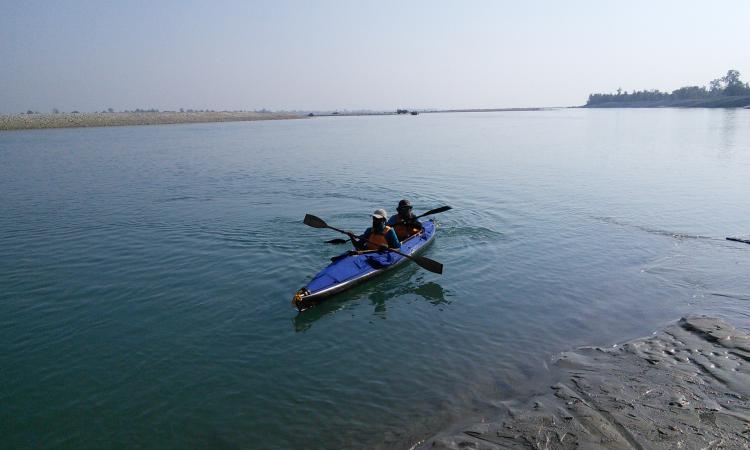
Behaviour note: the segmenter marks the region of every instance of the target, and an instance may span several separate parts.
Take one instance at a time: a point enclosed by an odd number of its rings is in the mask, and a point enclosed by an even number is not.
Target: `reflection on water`
[[[434,305],[448,304],[450,301],[446,299],[446,291],[439,283],[432,281],[421,285],[414,290],[414,293],[420,296]]]
[[[722,145],[717,146],[718,155],[720,159],[732,159],[733,154],[736,149],[735,143],[737,130],[738,111],[734,109],[723,109],[721,121],[720,130]]]
[[[316,322],[326,316],[342,310],[346,307],[345,301],[339,296],[330,298],[318,305],[303,312],[298,312],[292,319],[293,328],[295,332],[302,332],[306,331]]]
[[[417,277],[416,281],[412,282],[411,281],[386,289],[374,292],[368,296],[374,308],[372,313],[378,317],[384,319],[386,318],[386,306],[387,302],[395,297],[401,297],[413,295],[418,298],[423,299],[436,306],[450,302],[445,298],[446,294],[441,285],[434,281],[423,283],[421,281],[422,277]]]
[[[404,276],[410,276],[406,281],[396,273],[391,272],[369,282],[378,285],[370,286],[364,285],[356,287],[327,299],[318,305],[295,316],[292,321],[295,332],[303,332],[309,330],[314,323],[328,316],[346,309],[348,305],[360,298],[368,298],[372,306],[372,316],[381,319],[387,319],[387,304],[395,298],[408,297],[409,293],[416,298],[426,301],[435,306],[450,304],[449,293],[438,283],[434,281],[424,282],[423,277],[415,274],[415,267],[406,266],[398,268],[396,272],[408,272]],[[388,275],[393,275],[402,279],[387,280]]]

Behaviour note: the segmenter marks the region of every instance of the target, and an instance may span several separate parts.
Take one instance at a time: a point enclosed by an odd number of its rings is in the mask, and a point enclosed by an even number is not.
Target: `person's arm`
[[[368,241],[371,234],[371,228],[367,228],[363,234],[359,237],[351,235],[352,242],[357,250],[362,250],[366,248],[367,241]]]
[[[357,248],[358,238],[352,231],[347,231],[346,233],[354,247]]]
[[[386,236],[386,240],[387,240],[390,247],[391,248],[400,248],[401,244],[394,229],[392,228],[387,232]]]
[[[411,227],[416,228],[421,230],[423,227],[420,221],[413,215],[409,218],[404,220],[396,220],[401,216],[395,215],[389,219],[389,225],[393,227],[398,224],[402,224]]]

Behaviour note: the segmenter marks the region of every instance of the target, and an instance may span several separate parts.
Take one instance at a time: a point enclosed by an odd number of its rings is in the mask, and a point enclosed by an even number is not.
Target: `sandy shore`
[[[506,402],[504,411],[497,417],[447,430],[417,445],[417,449],[560,449],[587,448],[630,449],[671,449],[750,448],[750,335],[720,320],[703,317],[684,318],[651,337],[636,340],[611,348],[584,348],[560,355],[554,363],[560,373],[559,381],[548,389],[547,393],[523,402]]]
[[[73,113],[0,115],[0,130],[13,130],[55,128],[116,126],[216,122],[247,121],[285,119],[294,119],[304,117],[295,114],[244,112],[153,112],[134,113],[117,112],[113,113]]]

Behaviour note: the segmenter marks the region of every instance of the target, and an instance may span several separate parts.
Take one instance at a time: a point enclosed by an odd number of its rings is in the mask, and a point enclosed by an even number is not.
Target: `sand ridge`
[[[305,116],[290,113],[252,112],[115,112],[111,113],[76,113],[0,115],[0,131],[7,130],[84,127],[125,126],[143,125],[220,122],[292,119],[301,118]]]

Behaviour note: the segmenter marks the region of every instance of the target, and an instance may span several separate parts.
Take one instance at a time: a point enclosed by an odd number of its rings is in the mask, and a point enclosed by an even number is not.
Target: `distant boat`
[[[417,115],[420,114],[416,111],[411,111],[410,114],[413,115]]]

